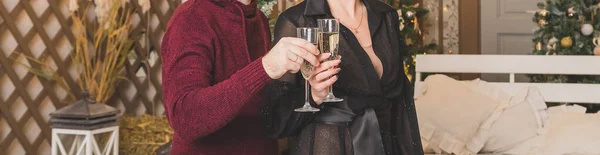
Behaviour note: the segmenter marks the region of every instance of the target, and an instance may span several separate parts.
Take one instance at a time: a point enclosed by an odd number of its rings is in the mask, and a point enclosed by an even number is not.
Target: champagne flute
[[[303,64],[301,66],[300,70],[302,75],[305,80],[305,104],[300,108],[294,109],[294,111],[299,112],[317,112],[321,110],[319,109],[311,106],[309,100],[309,86],[308,81],[311,76],[312,76],[313,72],[313,68],[314,68],[308,61],[304,60]],[[317,28],[301,27],[297,29],[297,37],[301,38],[306,40],[314,45],[318,44],[317,43],[317,34],[318,30]]]
[[[339,43],[339,24],[338,20],[334,19],[318,19],[319,33],[318,31],[319,50],[323,53],[331,53],[330,57],[324,61],[334,60],[339,57],[338,49]],[[322,102],[340,102],[344,100],[337,97],[333,93],[332,86],[330,85],[328,94]]]

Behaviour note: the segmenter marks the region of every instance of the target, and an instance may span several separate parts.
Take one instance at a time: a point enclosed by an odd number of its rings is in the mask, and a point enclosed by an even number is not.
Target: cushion
[[[467,147],[473,150],[481,148],[480,152],[485,153],[516,154],[529,154],[538,144],[535,139],[540,137],[539,131],[543,129],[544,124],[544,120],[547,116],[546,111],[546,104],[538,89],[534,87],[528,87],[524,88],[514,96],[510,96],[501,89],[487,82],[479,80],[469,81],[473,89],[488,96],[501,103],[484,123],[480,127],[479,131]]]
[[[542,146],[539,151],[544,155],[580,154],[600,154],[600,132],[597,131],[600,129],[600,114],[585,114],[573,112],[563,112],[561,113],[554,113],[550,114],[547,128],[547,132],[544,138]]]
[[[416,107],[421,135],[425,151],[433,151],[435,153],[471,154],[475,154],[481,150],[477,149],[471,150],[467,149],[466,144],[471,141],[478,131],[480,126],[494,111],[500,103],[486,95],[479,93],[471,88],[468,84],[458,81],[444,75],[431,75],[424,81],[422,89],[424,93],[415,100]]]

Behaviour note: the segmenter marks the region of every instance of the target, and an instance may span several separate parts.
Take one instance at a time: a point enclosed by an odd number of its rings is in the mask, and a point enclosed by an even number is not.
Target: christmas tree
[[[257,7],[266,15],[264,16],[270,17],[271,12],[273,8],[277,2],[276,0],[258,0],[257,3]]]
[[[600,47],[597,47],[597,43],[593,43],[596,37],[600,44],[600,31],[596,31],[600,28],[600,18],[597,14],[600,9],[599,0],[547,0],[538,4],[539,9],[534,16],[534,22],[538,24],[538,28],[535,31],[533,41],[535,45],[533,52],[536,55],[595,55],[600,55]],[[535,82],[577,83],[600,83],[600,79],[595,76],[581,76],[559,75],[533,75],[531,79]]]
[[[536,55],[600,55],[600,46],[598,46],[600,42],[600,17],[597,16],[600,9],[600,0],[546,0],[538,4],[539,9],[535,14],[533,20],[539,26],[535,29],[533,41],[535,45],[533,52]],[[600,83],[600,78],[597,76],[573,75],[530,75],[533,82],[573,83]],[[588,112],[594,112],[600,110],[600,106],[588,105],[583,105],[588,108]],[[570,63],[568,62],[548,62],[551,63]]]
[[[424,20],[425,16],[428,14],[429,10],[419,7],[419,3],[415,0],[382,0],[398,10],[399,17],[400,23],[400,34],[404,39],[408,53],[405,56],[404,64],[405,70],[406,75],[411,79],[415,73],[416,57],[417,54],[424,54],[434,52],[436,51],[437,45],[433,43],[427,44],[424,43],[423,35],[423,31],[420,26]],[[414,80],[412,80],[414,84]]]

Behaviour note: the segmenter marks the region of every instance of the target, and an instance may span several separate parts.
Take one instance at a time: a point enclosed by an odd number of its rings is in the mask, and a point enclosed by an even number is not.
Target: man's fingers
[[[297,56],[298,56],[302,59],[307,61],[313,65],[314,66],[318,66],[319,64],[316,57],[314,55],[310,54],[307,53],[307,51],[301,48],[298,48],[290,47],[290,51]],[[304,61],[298,61],[297,62],[301,63]]]
[[[288,63],[287,61],[286,66],[289,72],[293,73],[297,73],[300,69],[300,64],[297,63],[292,60],[288,60]]]
[[[289,51],[286,51],[286,54],[285,52],[287,58],[289,59],[287,60],[296,61],[294,60],[299,59],[299,57],[295,54],[287,49]]]
[[[289,38],[289,43],[290,43],[297,46],[301,47],[313,55],[319,55],[319,52],[316,46],[313,44],[303,39],[299,38]]]

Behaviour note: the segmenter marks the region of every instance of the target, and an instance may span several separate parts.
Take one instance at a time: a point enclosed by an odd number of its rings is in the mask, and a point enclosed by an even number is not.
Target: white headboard
[[[515,74],[551,74],[574,75],[600,75],[600,56],[543,56],[521,55],[418,55],[416,63],[416,72],[415,97],[420,95],[423,81],[421,81],[422,73],[496,73],[509,74],[510,78],[510,82],[492,83],[503,89],[508,93],[515,93],[524,88],[530,86],[534,86],[538,88],[544,98],[548,102],[596,103],[600,103],[600,84],[572,84],[550,83],[515,83]]]

